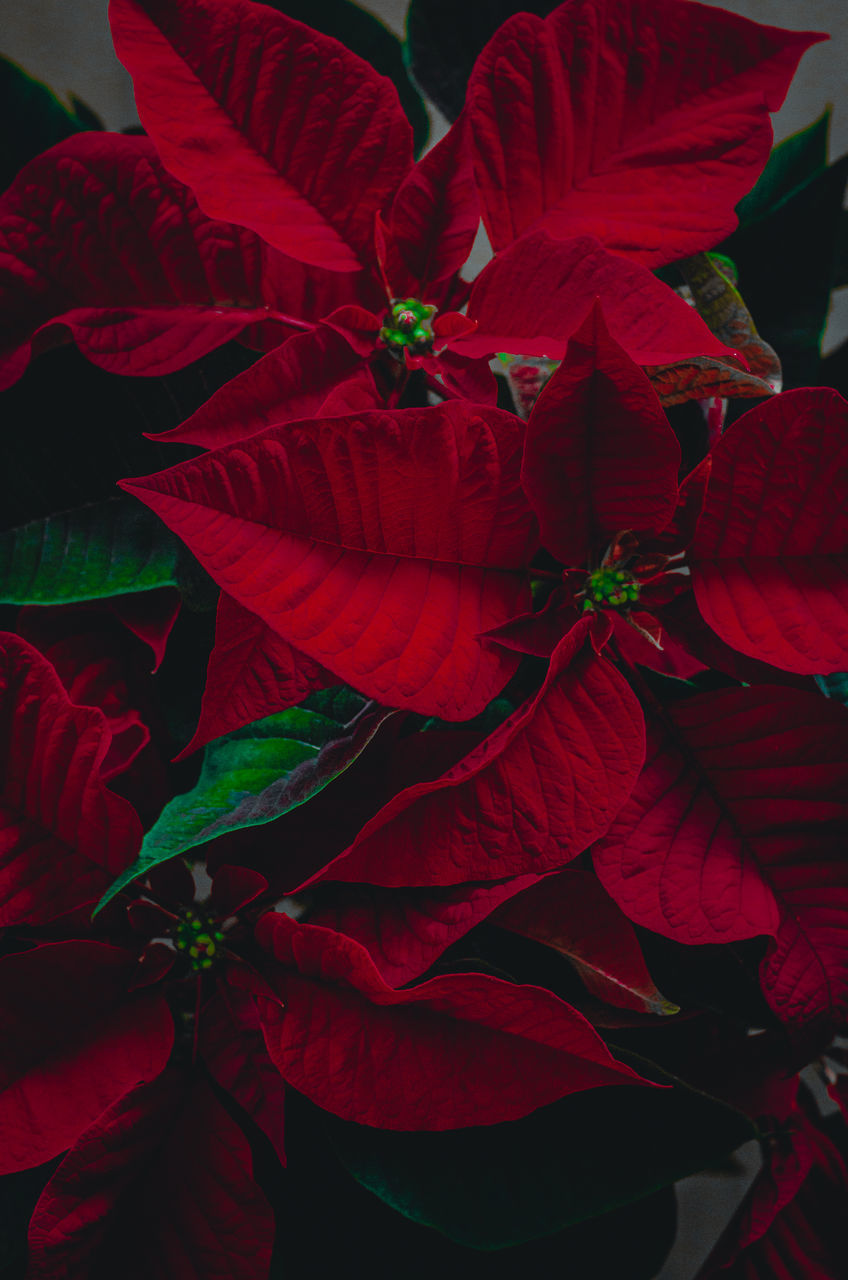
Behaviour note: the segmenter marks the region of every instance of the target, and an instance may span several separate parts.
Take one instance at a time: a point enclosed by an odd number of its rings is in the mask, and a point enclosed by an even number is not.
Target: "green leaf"
[[[843,214],[842,205],[848,170],[848,156],[821,170],[772,208],[768,215],[738,230],[718,248],[737,263],[740,289],[762,339],[775,349],[783,367],[784,388],[817,385],[820,374],[820,345],[837,276]]]
[[[753,1124],[739,1112],[676,1081],[670,1089],[637,1091],[629,1087],[600,1088],[574,1094],[523,1119],[505,1124],[436,1133],[409,1133],[372,1129],[327,1116],[328,1134],[343,1164],[360,1183],[405,1216],[437,1229],[460,1244],[480,1249],[500,1249],[545,1236],[642,1199],[722,1158],[756,1134]],[[673,1080],[659,1072],[656,1079]]]
[[[311,696],[303,705],[280,712],[216,740],[205,748],[200,777],[193,789],[169,802],[145,837],[137,861],[116,880],[98,904],[95,914],[129,882],[160,864],[230,832],[270,822],[309,800],[352,764],[388,717],[399,713],[374,706],[350,689],[325,690]],[[335,718],[343,714],[348,722]]]
[[[824,675],[816,675],[814,679],[825,696],[848,705],[848,673],[835,673]]]
[[[741,200],[735,209],[741,225],[746,226],[763,218],[808,183],[826,168],[831,109],[827,107],[820,117],[809,126],[787,138],[773,150],[762,174],[753,190]]]
[[[182,552],[181,543],[160,521],[138,503],[117,498],[38,519],[0,534],[0,602],[20,605],[33,604],[44,605],[74,603],[178,584],[177,565]]]
[[[420,154],[427,142],[430,128],[429,118],[422,99],[410,80],[405,64],[401,42],[378,18],[348,0],[263,0],[267,4],[290,17],[338,40],[353,52],[367,61],[380,73],[393,81],[402,107],[413,128],[415,155]]]
[[[48,87],[32,77],[12,61],[0,55],[0,117],[5,123],[0,139],[0,190],[5,190],[22,167],[30,160],[52,146],[86,127],[58,98]]]

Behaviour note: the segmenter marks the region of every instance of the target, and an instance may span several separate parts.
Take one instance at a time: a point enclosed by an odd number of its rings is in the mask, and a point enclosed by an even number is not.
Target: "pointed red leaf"
[[[712,334],[697,312],[646,268],[606,250],[595,237],[586,235],[557,242],[544,230],[523,236],[518,242],[497,254],[474,282],[467,314],[478,323],[476,331],[453,342],[456,353],[472,356],[490,355],[498,351],[561,360],[568,339],[585,319],[595,298],[600,299],[611,334],[639,364],[657,365],[695,356],[728,357],[732,352]]]
[[[215,996],[203,1009],[200,1026],[200,1046],[203,1060],[219,1085],[230,1093],[270,1140],[282,1164],[286,1164],[284,1137],[284,1082],[268,1054],[253,996],[223,981]]]
[[[670,521],[677,507],[680,447],[647,377],[610,336],[599,303],[570,340],[565,359],[543,390],[528,420],[522,469],[522,484],[537,515],[543,543],[565,566],[584,566],[604,551],[608,543],[623,529],[641,536],[661,531]]]
[[[153,1080],[166,1065],[173,1043],[173,1020],[162,996],[151,992],[127,993],[137,963],[129,952],[98,942],[64,942],[45,945],[0,959],[0,1009],[3,1018],[4,1040],[0,1061],[0,1173],[33,1167],[66,1150],[106,1107],[139,1082]]]
[[[795,1028],[841,1021],[848,1006],[848,877],[844,857],[848,820],[848,712],[842,705],[797,689],[765,686],[711,692],[668,707],[666,725],[649,725],[648,762],[630,798],[592,853],[603,885],[632,920],[680,942],[717,944],[768,933],[776,938],[760,970],[764,993],[778,1017]]]
[[[155,439],[193,444],[212,449],[248,438],[270,426],[317,415],[328,394],[362,366],[362,359],[339,334],[326,326],[320,325],[308,333],[296,334],[280,347],[267,354],[254,365],[225,384],[182,424]]]
[[[298,704],[312,691],[335,683],[336,677],[282,639],[263,621],[223,592],[219,600],[215,644],[209,659],[199,722],[191,741],[183,748],[178,758],[182,758],[214,739],[264,717]]]
[[[261,279],[267,248],[251,232],[205,218],[188,190],[166,172],[148,139],[93,132],[75,135],[30,163],[0,200],[0,287],[6,320],[0,386],[14,381],[25,369],[32,341],[38,349],[56,340],[55,324],[78,341],[88,358],[117,373],[156,374],[180,368],[237,334],[262,316],[286,320],[276,308],[284,294],[272,295]]]
[[[458,764],[432,782],[422,782],[402,790],[367,823],[348,850],[326,868],[317,879],[356,881],[388,886],[445,885],[530,873],[539,874],[563,866],[602,834],[632,789],[645,754],[642,712],[626,681],[604,657],[596,654],[587,638],[590,622],[585,619],[559,643],[540,693],[521,707]]]
[[[510,413],[449,402],[436,407],[357,415],[281,426],[153,476],[121,483],[150,506],[184,541],[224,591],[252,610],[282,638],[362,692],[386,704],[458,720],[477,714],[505,684],[517,664],[512,656],[485,647],[476,637],[527,605],[528,587],[521,571],[536,543],[534,522],[519,487],[518,470],[521,424]]]
[[[491,917],[491,922],[545,944],[561,952],[571,961],[590,992],[614,1006],[642,1013],[668,1014],[676,1011],[657,989],[649,972],[635,932],[629,920],[606,893],[591,870],[570,866],[557,874],[546,877],[499,907]]]
[[[471,250],[480,221],[480,210],[465,119],[461,117],[440,142],[413,167],[400,185],[392,203],[387,230],[389,256],[384,268],[393,296],[402,297],[409,293],[430,302],[429,289],[459,270]]]
[[[285,1079],[320,1105],[341,1117],[392,1129],[445,1129],[510,1120],[575,1091],[606,1085],[647,1083],[614,1058],[589,1023],[569,1006],[542,988],[517,985],[486,976],[458,974],[434,978],[416,987],[395,991],[384,982],[365,949],[353,941],[323,927],[297,924],[284,915],[268,913],[257,925],[258,940],[286,966],[273,980],[285,1004],[260,998],[259,1008],[270,1056]]]
[[[374,889],[368,889],[334,906],[319,909],[310,915],[310,923],[333,929],[352,938],[365,948],[387,984],[396,988],[420,976],[446,949],[494,911],[500,904],[539,880],[534,874],[488,885],[463,885],[444,890],[411,890],[386,894]]]
[[[704,619],[723,641],[743,654],[801,674],[824,674],[848,669],[848,403],[834,390],[820,388],[789,391],[747,412],[715,445],[707,497],[690,558],[695,596]]]
[[[114,1103],[84,1134],[53,1175],[36,1206],[29,1232],[31,1280],[78,1280],[90,1277],[120,1274],[126,1280],[150,1280],[154,1277],[179,1276],[181,1280],[266,1280],[274,1234],[272,1209],[253,1179],[249,1143],[202,1077],[191,1078],[172,1070],[153,1082],[136,1088]]]
[[[559,239],[591,233],[608,246],[653,267],[709,247],[736,228],[735,205],[751,188],[769,156],[772,134],[768,113],[780,107],[802,52],[825,36],[758,25],[721,9],[669,0],[566,0],[546,19],[518,13],[500,28],[475,63],[467,98],[475,149],[475,166],[486,226],[495,249],[501,249],[527,230],[542,226]]]
[[[42,924],[85,903],[95,901],[113,877],[131,863],[141,843],[142,827],[131,805],[102,785],[101,767],[112,742],[103,712],[93,707],[73,705],[52,666],[35,648],[16,636],[0,633],[0,908],[0,926],[15,923]]]
[[[110,0],[110,17],[117,54],[134,78],[139,115],[169,170],[191,187],[207,215],[251,228],[273,245],[301,261],[339,271],[356,271],[373,257],[374,218],[411,164],[411,130],[391,83],[343,45],[263,5],[236,0]]]

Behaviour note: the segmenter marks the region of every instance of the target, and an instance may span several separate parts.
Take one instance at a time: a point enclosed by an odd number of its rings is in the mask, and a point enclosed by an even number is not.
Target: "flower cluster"
[[[29,1222],[26,1255],[8,1246],[26,1280],[281,1276],[305,1236],[304,1274],[323,1274],[318,1233],[353,1192],[397,1237],[387,1276],[417,1253],[466,1266],[474,1248],[591,1256],[593,1275],[653,1276],[673,1239],[672,1184],[758,1137],[764,1166],[701,1275],[795,1276],[814,1240],[820,1275],[839,1275],[838,1225],[848,1190],[844,1136],[824,1121],[798,1072],[814,1062],[842,1108],[848,987],[848,403],[819,383],[780,390],[780,352],[759,336],[745,304],[745,233],[825,179],[842,200],[810,129],[772,157],[770,120],[814,34],[769,28],[687,0],[566,0],[543,16],[515,12],[480,49],[449,132],[418,161],[394,84],[339,41],[253,0],[110,0],[114,46],[133,77],[145,137],[76,129],[27,163],[0,199],[0,277],[8,318],[0,362],[6,397],[47,441],[68,433],[36,417],[45,384],[81,406],[72,473],[37,453],[43,487],[10,497],[11,527],[0,536],[0,689],[1,1171]],[[461,275],[482,219],[494,254],[472,283]],[[415,9],[417,77],[426,86],[425,3]]]

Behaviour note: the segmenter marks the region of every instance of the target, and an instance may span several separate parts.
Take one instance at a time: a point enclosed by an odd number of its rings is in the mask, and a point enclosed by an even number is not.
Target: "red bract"
[[[325,317],[362,360],[383,357],[388,369],[423,368],[444,394],[494,401],[494,383],[482,358],[502,348],[558,356],[595,295],[602,297],[616,334],[644,364],[727,353],[695,313],[642,266],[622,261],[590,237],[566,247],[549,241],[542,254],[558,290],[555,309],[543,306],[534,287],[542,246],[528,243],[488,269],[466,318],[454,310],[468,295],[458,273],[473,243],[479,215],[464,119],[419,164],[412,166],[410,131],[391,84],[337,42],[250,0],[112,0],[111,13],[117,49],[134,76],[141,115],[168,172],[141,139],[73,138],[29,166],[3,202],[12,324],[5,377],[12,382],[58,324],[94,362],[115,372],[160,374],[180,367],[243,331],[252,344],[267,347]],[[254,401],[268,391],[259,375],[240,384]],[[44,223],[43,210],[62,193],[61,222]],[[62,253],[72,231],[85,248],[70,264]],[[49,275],[33,276],[46,257],[52,261]],[[589,45],[603,48],[604,35],[595,32]],[[38,242],[37,261],[22,233]],[[327,371],[327,390],[339,373]]]
[[[454,720],[475,715],[504,685],[517,664],[513,656],[483,645],[476,637],[505,620],[529,599],[524,565],[535,543],[534,523],[517,483],[521,425],[507,412],[448,403],[433,408],[369,414],[285,425],[143,480],[123,482],[124,487],[147,502],[186,543],[223,589],[261,618],[288,643],[363,692],[386,703]]]
[[[150,1083],[142,1083],[119,1098],[86,1130],[52,1176],[37,1205],[29,1229],[29,1280],[82,1280],[111,1273],[136,1280],[169,1275],[191,1280],[266,1280],[274,1233],[272,1208],[253,1179],[249,1143],[202,1075],[171,1068]]]
[[[801,54],[824,35],[761,26],[721,10],[678,0],[566,0],[546,19],[521,13],[504,23],[480,55],[471,78],[467,99],[474,140],[476,173],[487,231],[497,250],[527,231],[542,228],[559,238],[594,234],[608,247],[653,267],[710,247],[735,228],[734,206],[749,191],[768,158],[772,137],[768,113],[780,107]]]
[[[596,654],[588,636],[589,620],[581,621],[561,642],[554,653],[543,688],[453,768],[431,782],[422,782],[402,790],[363,827],[351,846],[316,878],[388,885],[445,885],[550,871],[566,864],[602,834],[632,789],[643,759],[643,723],[640,708],[626,681],[603,656]]]
[[[254,234],[235,226],[209,221],[199,210],[191,192],[166,173],[150,141],[141,138],[92,133],[71,138],[32,162],[0,201],[0,273],[6,318],[0,385],[8,385],[22,374],[31,355],[70,336],[92,362],[114,373],[159,375],[179,369],[260,321],[277,321],[275,342],[293,333],[293,327],[275,306],[273,254]],[[286,291],[296,316],[303,306],[293,271]]]
[[[800,674],[839,672],[848,666],[848,404],[837,392],[825,388],[790,391],[748,412],[719,440],[712,452],[712,468],[704,509],[690,554],[695,597],[703,617],[722,640],[748,656]]]
[[[724,943],[765,934],[775,938],[760,972],[764,993],[776,1014],[796,1031],[839,1026],[848,1007],[848,876],[844,856],[848,816],[848,710],[813,693],[768,686],[720,691],[675,704],[650,720],[647,762],[632,795],[593,852],[596,870],[606,889],[633,921],[684,943]]]
[[[157,146],[167,169],[192,188],[207,215],[252,228],[269,244],[304,262],[347,273],[360,270],[373,245],[374,219],[413,161],[411,130],[390,83],[339,43],[265,7],[242,0],[213,4],[190,0],[111,0],[109,13],[117,53],[135,79],[140,119]]]
[[[147,991],[129,992],[137,965],[131,952],[99,942],[68,942],[44,945],[0,960],[0,995],[5,1033],[0,1063],[2,1090],[0,1097],[0,1170],[4,1173],[36,1166],[67,1149],[104,1110],[135,1084],[153,1080],[166,1065],[173,1043],[173,1023],[162,995]]]
[[[606,893],[590,869],[571,866],[526,888],[497,909],[491,917],[493,923],[552,947],[570,960],[590,992],[613,1006],[643,1013],[671,1014],[678,1011],[658,991],[647,968],[635,931],[627,918]]]
[[[259,996],[260,1013],[269,1053],[285,1079],[320,1105],[345,1118],[390,1129],[446,1129],[516,1118],[567,1094],[604,1085],[646,1083],[639,1075],[615,1060],[587,1021],[576,1011],[546,991],[475,974],[450,974],[398,992],[387,985],[362,946],[323,927],[298,924],[280,914],[266,914],[258,923],[257,938],[285,968],[268,974],[280,1001]]]
[[[112,740],[101,710],[72,704],[52,666],[34,647],[12,635],[0,636],[2,716],[0,816],[0,924],[42,924],[98,898],[111,880],[133,860],[141,841],[141,826],[132,806],[103,786],[101,768]]]

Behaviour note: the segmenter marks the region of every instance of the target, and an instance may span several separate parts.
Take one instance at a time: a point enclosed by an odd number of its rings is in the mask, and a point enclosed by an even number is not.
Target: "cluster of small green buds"
[[[383,343],[397,354],[402,354],[404,348],[409,349],[412,354],[425,354],[431,350],[433,341],[432,319],[436,312],[436,307],[412,298],[401,300],[394,300],[379,335]]]
[[[602,567],[589,574],[585,589],[584,612],[599,607],[611,607],[616,608],[629,607],[638,601],[640,592],[639,584],[633,576],[625,570],[608,567]]]
[[[212,967],[224,937],[223,933],[216,928],[213,919],[187,909],[174,931],[174,944],[177,950],[187,954],[193,971],[207,970]]]

